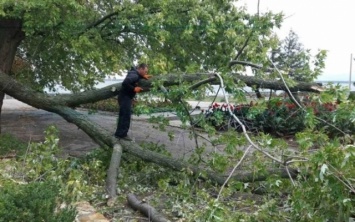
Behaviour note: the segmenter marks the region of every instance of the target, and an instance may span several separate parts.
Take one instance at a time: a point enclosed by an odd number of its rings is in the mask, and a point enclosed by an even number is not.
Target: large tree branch
[[[10,95],[16,94],[17,99],[35,107],[49,111],[51,111],[52,107],[51,105],[60,105],[72,107],[75,107],[81,104],[94,102],[110,98],[118,94],[118,92],[121,88],[121,83],[113,84],[102,88],[73,94],[50,96],[30,90],[6,74],[0,71],[0,90],[5,92]],[[199,73],[195,74],[186,74],[178,76],[175,74],[162,75],[156,76],[148,81],[144,80],[139,83],[147,92],[152,86],[152,82],[155,78],[164,79],[163,85],[167,87],[180,84],[182,82],[191,82],[189,83],[198,82],[192,90],[197,88],[203,84],[219,84],[219,81],[214,74],[208,74]],[[260,79],[253,76],[246,76],[235,74],[233,79],[236,83],[240,81],[245,82],[247,86],[259,88],[264,88],[276,90],[286,90],[285,86],[281,81],[265,80]],[[299,82],[294,86],[289,88],[292,91],[300,91],[319,92],[323,89],[319,85],[314,83]],[[204,78],[206,80],[199,81]],[[28,98],[33,98],[29,100]]]
[[[79,33],[79,35],[81,35],[87,31],[91,29],[96,27],[104,22],[109,19],[110,19],[115,16],[118,15],[119,12],[117,11],[115,12],[113,12],[104,16],[98,20],[93,22],[85,28],[83,32]]]
[[[176,85],[178,85],[182,82],[188,82],[192,83],[195,82],[200,81],[204,79],[203,83],[215,84],[219,84],[218,78],[212,73],[197,73],[193,74],[185,74],[179,76],[175,74],[170,74],[158,76],[156,77],[160,79],[164,79],[163,83],[165,87]],[[235,83],[239,83],[240,81],[244,82],[247,86],[252,87],[268,89],[279,90],[286,90],[286,86],[284,85],[282,81],[274,80],[266,80],[253,76],[248,76],[237,74],[233,74],[233,79]],[[293,86],[288,88],[294,91],[318,92],[322,91],[322,87],[315,83],[298,82]],[[151,81],[155,79],[153,78],[149,81],[143,81],[139,84],[144,87],[149,88],[151,87]],[[198,87],[202,84],[197,84],[196,87]]]
[[[69,122],[74,124],[84,131],[88,135],[97,143],[102,147],[113,147],[117,140],[113,137],[111,133],[89,120],[87,116],[72,109],[66,106],[64,97],[49,96],[41,93],[36,92],[24,86],[4,73],[0,71],[0,87],[1,91],[21,101],[37,108],[53,112],[61,116]],[[141,148],[138,144],[121,140],[119,141],[122,146],[124,151],[144,160],[150,162],[179,171],[188,170],[195,175],[207,175],[205,179],[209,179],[219,184],[223,184],[227,176],[228,175],[219,175],[212,171],[205,170],[204,167],[193,166],[188,163],[156,153],[152,151]],[[232,178],[242,181],[249,181],[264,180],[268,174],[278,174],[284,177],[288,177],[288,175],[284,169],[277,169],[275,170],[270,170],[265,174],[245,173],[241,174],[237,174]],[[94,96],[93,95],[85,93],[90,96]],[[104,92],[103,95],[107,95]]]

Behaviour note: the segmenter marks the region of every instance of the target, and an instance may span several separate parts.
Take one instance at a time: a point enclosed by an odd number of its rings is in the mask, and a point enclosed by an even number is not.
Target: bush
[[[332,137],[339,136],[343,136],[343,132],[349,135],[354,135],[355,131],[355,104],[354,102],[350,102],[348,103],[341,103],[337,105],[336,109],[334,109],[329,105],[325,104],[322,108],[324,110],[320,110],[317,116],[329,123],[330,123],[338,128],[338,129],[335,128],[328,125],[323,122],[319,122],[316,127],[320,129],[325,129],[330,136]],[[341,130],[342,132],[338,131]]]
[[[344,132],[351,135],[355,132],[355,103],[343,103],[339,104],[329,102],[325,103],[313,102],[308,102],[302,103],[306,110],[299,108],[288,99],[275,98],[268,101],[264,104],[259,106],[252,104],[230,105],[230,108],[233,113],[245,126],[247,130],[254,132],[263,132],[278,136],[289,135],[293,135],[309,126],[315,127],[319,130],[326,130],[328,135],[333,137],[341,135],[339,129]],[[242,129],[240,125],[229,113],[227,104],[222,104],[214,103],[209,110],[203,112],[203,118],[218,130],[224,130],[232,128],[238,131]],[[325,121],[318,121],[309,118],[312,117],[317,117]],[[329,123],[337,127],[337,129],[325,123]]]
[[[29,146],[29,151],[27,155],[23,157],[18,168],[21,173],[23,178],[27,181],[56,181],[57,186],[61,186],[59,195],[67,201],[71,202],[90,197],[95,193],[101,190],[100,186],[105,183],[106,167],[105,163],[99,159],[95,155],[81,160],[76,158],[64,159],[58,158],[60,150],[59,144],[58,131],[54,126],[49,126],[45,132],[45,141],[40,143],[31,143]]]
[[[64,208],[55,213],[57,206],[57,196],[59,192],[59,187],[52,182],[35,182],[25,185],[10,184],[6,185],[0,189],[0,222],[17,222],[28,221],[39,222],[43,221],[50,222],[70,222],[74,221],[76,213],[74,209]]]

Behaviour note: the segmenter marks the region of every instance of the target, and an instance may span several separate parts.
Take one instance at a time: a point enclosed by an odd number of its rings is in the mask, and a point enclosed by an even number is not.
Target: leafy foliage
[[[245,183],[236,181],[230,181],[229,186],[224,188],[218,201],[215,195],[220,191],[220,187],[209,181],[202,180],[196,175],[192,175],[188,169],[178,172],[149,163],[128,155],[122,161],[117,188],[119,196],[117,201],[121,203],[112,208],[100,208],[107,214],[117,218],[128,215],[124,205],[126,193],[133,193],[142,197],[150,204],[173,220],[184,219],[198,221],[232,221],[236,220],[253,221],[283,221],[287,220],[296,221],[315,221],[320,220],[343,221],[354,213],[353,193],[348,191],[354,190],[351,179],[354,171],[354,155],[355,147],[351,145],[342,145],[338,139],[331,139],[323,133],[308,129],[307,131],[296,133],[296,140],[299,145],[299,149],[296,154],[289,151],[284,141],[267,135],[253,138],[259,144],[276,155],[281,153],[287,157],[294,155],[302,156],[309,161],[293,163],[293,167],[297,167],[300,171],[299,176],[293,180],[294,186],[289,179],[283,179],[276,175],[270,176],[266,181]],[[110,159],[109,153],[103,150],[98,150],[81,159],[64,159],[56,158],[54,154],[58,154],[57,138],[55,128],[48,128],[45,142],[31,145],[30,153],[22,160],[18,164],[12,163],[17,167],[17,171],[12,178],[16,178],[20,172],[29,181],[33,181],[26,185],[14,184],[13,179],[0,177],[0,182],[3,187],[0,196],[5,195],[6,204],[13,206],[18,203],[20,197],[22,205],[36,206],[54,197],[56,201],[65,200],[69,202],[84,198],[92,200],[94,204],[100,204],[103,200],[105,172]],[[246,144],[234,132],[229,131],[222,135],[221,141],[226,138],[231,148],[226,148],[224,153],[213,153],[209,156],[202,155],[203,160],[198,163],[221,173],[228,171],[232,166],[242,156],[242,151],[234,148]],[[260,153],[254,152],[248,156],[242,169],[260,173],[267,168],[274,165]],[[167,155],[171,154],[160,144],[144,143],[142,147]],[[54,221],[53,211],[48,207],[43,213],[47,212]],[[26,217],[31,217],[37,212],[34,208]],[[257,195],[257,190],[263,190],[265,195]],[[22,192],[22,188],[28,190],[28,192]],[[58,221],[65,221],[64,216]],[[50,206],[58,207],[55,203]],[[68,211],[67,216],[73,214]],[[26,198],[32,201],[27,203]],[[8,215],[8,211],[3,211]]]
[[[282,14],[267,13],[257,16],[253,16],[246,13],[245,9],[236,7],[231,0],[217,2],[212,0],[205,1],[202,5],[199,0],[188,1],[182,0],[177,1],[167,0],[141,1],[137,2],[126,0],[122,1],[112,0],[104,2],[100,0],[91,1],[55,0],[17,2],[13,0],[2,0],[0,4],[0,19],[9,18],[21,20],[26,37],[20,44],[17,57],[28,64],[29,69],[17,70],[16,76],[25,83],[39,90],[48,87],[52,89],[57,84],[74,91],[91,87],[96,81],[100,81],[107,75],[125,70],[137,60],[151,64],[150,73],[185,72],[193,72],[201,70],[226,70],[229,61],[244,44],[246,36],[253,32],[249,53],[242,55],[244,59],[263,58],[267,50],[259,50],[259,35],[266,36],[261,40],[267,48],[271,45],[270,40],[266,37],[271,35],[273,27],[279,27],[282,20]]]
[[[76,159],[71,160],[69,159],[59,159],[59,149],[58,144],[59,140],[57,134],[58,133],[55,127],[51,125],[45,132],[46,134],[45,141],[41,143],[31,143],[29,149],[30,152],[22,157],[22,162],[18,165],[19,170],[15,174],[19,174],[28,181],[54,181],[61,187],[60,191],[61,197],[70,201],[74,201],[79,200],[85,197],[88,198],[95,193],[99,191],[98,187],[104,184],[105,169],[108,167],[103,162],[94,158],[80,160]]]
[[[327,139],[321,144],[319,140],[320,136],[315,134],[299,135],[301,145],[305,143],[318,143],[322,147],[310,156],[310,161],[300,164],[301,169],[309,169],[306,171],[302,171],[297,185],[293,191],[290,199],[291,215],[292,220],[301,221],[322,221],[326,220],[333,221],[347,221],[350,216],[354,211],[353,192],[352,194],[353,185],[348,179],[352,180],[352,173],[355,171],[353,162],[355,145],[341,146],[337,139],[332,141]]]
[[[230,105],[231,112],[246,126],[246,129],[252,132],[260,132],[269,133],[273,135],[293,135],[304,130],[308,126],[313,126],[320,130],[326,130],[329,135],[335,136],[343,133],[352,134],[355,132],[355,125],[353,119],[353,108],[354,104],[346,102],[339,104],[335,102],[327,102],[323,103],[314,101],[301,103],[305,108],[301,109],[288,99],[274,98],[266,102],[254,105],[252,104]],[[242,131],[241,125],[230,115],[227,104],[223,104],[214,103],[210,109],[203,112],[197,119],[203,118],[218,130],[223,130],[234,129],[240,132]],[[323,120],[321,121],[314,120],[315,116]],[[329,123],[333,124],[336,128],[329,126]],[[197,125],[201,126],[198,120]],[[310,114],[312,117],[308,118]]]
[[[0,221],[4,222],[29,221],[37,221],[60,222],[72,222],[75,218],[75,210],[70,208],[58,209],[57,202],[57,196],[59,192],[59,186],[50,181],[45,182],[35,182],[24,185],[17,185],[12,183],[0,188]]]

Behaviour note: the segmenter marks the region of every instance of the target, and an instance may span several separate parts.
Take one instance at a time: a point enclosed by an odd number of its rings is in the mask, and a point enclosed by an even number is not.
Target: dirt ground
[[[62,147],[65,154],[72,156],[81,156],[99,147],[94,141],[75,125],[68,122],[56,114],[41,110],[16,102],[8,100],[4,100],[4,104],[2,112],[1,124],[2,128],[2,133],[7,133],[11,134],[25,142],[36,142],[43,141],[44,137],[44,132],[48,126],[55,125],[59,131],[60,146]],[[164,132],[154,128],[153,124],[149,123],[146,118],[138,117],[133,117],[129,134],[136,142],[151,142],[159,145],[163,145],[171,152],[174,157],[187,157],[193,150],[195,146],[195,141],[189,136],[189,132],[178,127],[176,121],[170,126],[166,127],[166,131]],[[90,114],[89,118],[112,134],[115,130],[116,124],[116,114],[112,113],[98,113],[94,114]],[[168,132],[175,136],[172,140],[169,139]],[[200,138],[199,143],[207,142]],[[216,149],[209,145],[208,149]],[[89,113],[86,111],[79,111],[83,113]]]

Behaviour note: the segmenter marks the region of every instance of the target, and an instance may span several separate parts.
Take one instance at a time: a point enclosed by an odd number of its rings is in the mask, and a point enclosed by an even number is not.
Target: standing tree
[[[274,63],[279,69],[284,71],[290,78],[297,81],[301,81],[310,82],[316,79],[321,73],[321,71],[324,67],[324,60],[326,56],[326,52],[323,50],[319,51],[313,58],[310,49],[305,49],[302,43],[299,42],[299,38],[297,34],[292,30],[291,30],[286,38],[280,42],[274,50],[272,50],[271,59]]]

